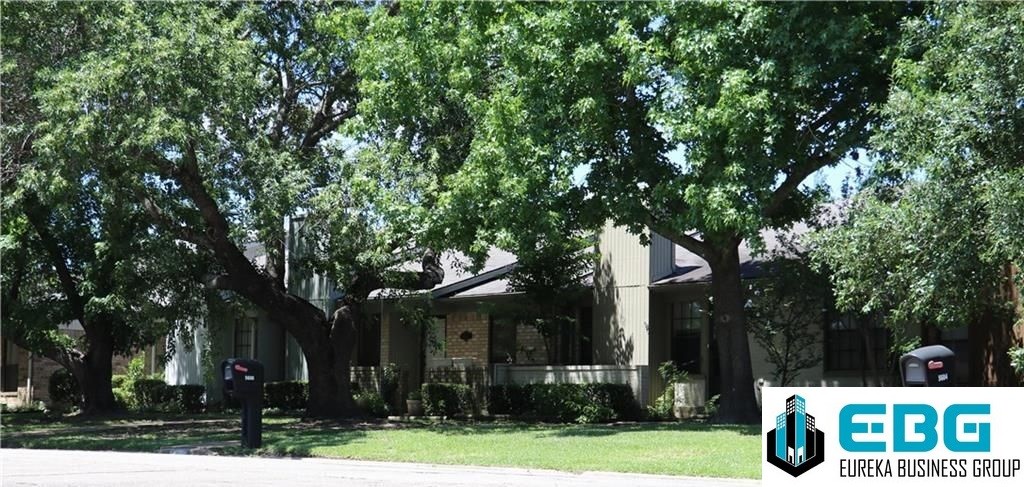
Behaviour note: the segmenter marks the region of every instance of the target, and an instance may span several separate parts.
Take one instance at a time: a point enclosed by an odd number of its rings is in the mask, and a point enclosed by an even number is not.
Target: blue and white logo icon
[[[797,394],[787,398],[785,411],[776,417],[776,428],[767,433],[767,458],[768,462],[795,477],[822,463],[824,459],[824,433],[816,428],[814,416],[807,413],[805,399]]]

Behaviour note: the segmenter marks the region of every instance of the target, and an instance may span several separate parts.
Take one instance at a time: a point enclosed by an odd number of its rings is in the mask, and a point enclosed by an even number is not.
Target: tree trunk
[[[1018,318],[1019,302],[1019,292],[1016,287],[1015,278],[1016,268],[1008,262],[1004,266],[1002,284],[996,294],[996,304],[985,309],[977,320],[968,327],[968,335],[970,374],[970,384],[977,386],[1015,386],[1020,384],[1007,352],[1010,348],[1021,343],[1021,332],[1015,324]]]
[[[712,272],[713,321],[719,344],[719,360],[721,372],[721,403],[717,417],[718,422],[750,424],[760,422],[760,414],[755,396],[749,344],[745,321],[745,301],[743,284],[741,278],[738,248],[740,239],[734,239],[725,245],[717,246],[708,259]]]
[[[334,318],[329,324],[323,317],[322,312],[311,305],[307,313],[292,313],[281,319],[275,320],[289,331],[299,344],[305,358],[308,378],[309,398],[306,413],[306,417],[326,418],[349,417],[359,414],[351,394],[350,362],[352,354],[355,322],[344,305],[335,312]]]
[[[78,378],[83,396],[82,413],[88,415],[98,415],[111,413],[118,409],[112,390],[112,370],[113,348],[110,336],[88,337],[89,343],[88,351],[84,358],[81,368],[84,373],[84,378]]]
[[[318,418],[349,417],[356,415],[358,411],[352,398],[349,374],[349,365],[348,360],[338,360],[331,350],[316,351],[312,348],[302,347],[306,358],[309,386],[309,399],[305,416]]]

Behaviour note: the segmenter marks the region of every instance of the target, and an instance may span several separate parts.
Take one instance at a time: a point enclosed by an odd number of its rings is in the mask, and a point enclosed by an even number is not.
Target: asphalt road
[[[123,486],[142,487],[165,486],[330,486],[334,487],[403,486],[485,487],[505,486],[614,487],[628,486],[639,487],[669,486],[678,487],[746,487],[760,484],[753,481],[706,479],[682,477],[588,472],[576,474],[545,470],[538,470],[319,459],[280,459],[270,458],[53,450],[0,449],[0,483],[4,486]]]

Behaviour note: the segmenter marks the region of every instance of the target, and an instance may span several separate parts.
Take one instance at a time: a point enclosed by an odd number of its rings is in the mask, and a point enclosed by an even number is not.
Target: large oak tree
[[[864,145],[871,126],[879,120],[873,107],[886,99],[900,20],[918,8],[909,4],[696,2],[515,4],[409,3],[375,15],[357,61],[363,99],[360,109],[367,128],[379,138],[392,141],[393,157],[417,157],[461,169],[447,178],[442,207],[463,210],[439,212],[452,218],[439,228],[467,228],[466,232],[451,232],[461,248],[480,250],[492,242],[512,241],[535,230],[558,231],[558,215],[569,201],[586,202],[593,226],[607,217],[641,235],[649,228],[708,261],[713,271],[712,293],[715,333],[719,342],[722,392],[721,421],[755,422],[759,418],[754,393],[738,249],[744,238],[756,241],[761,229],[784,227],[807,216],[816,192],[802,185],[816,170],[836,164]],[[582,184],[573,185],[573,174],[586,174]]]
[[[137,200],[119,191],[117,178],[101,179],[96,169],[106,156],[101,152],[71,154],[40,130],[44,118],[37,95],[53,85],[49,72],[77,64],[85,53],[101,44],[110,26],[95,22],[95,15],[109,7],[85,8],[75,4],[11,4],[3,8],[3,121],[2,224],[3,336],[32,352],[54,360],[71,372],[81,387],[84,414],[105,413],[116,409],[111,383],[113,355],[131,355],[175,328],[182,329],[195,320],[195,310],[203,308],[204,293],[189,279],[201,274],[203,263],[191,248],[154,232]],[[85,335],[75,340],[59,326],[78,324]]]
[[[95,9],[95,22],[113,26],[102,47],[89,52],[78,63],[54,73],[54,86],[39,95],[47,115],[40,128],[66,151],[79,154],[102,153],[96,169],[101,180],[112,181],[117,174],[121,193],[133,197],[161,232],[188,243],[208,258],[215,271],[204,280],[208,287],[233,293],[258,307],[296,339],[305,356],[310,388],[308,415],[331,416],[356,414],[349,383],[354,331],[362,316],[361,303],[378,288],[429,289],[444,277],[434,252],[419,244],[420,220],[434,173],[417,166],[375,159],[373,142],[341,136],[339,128],[353,118],[359,97],[351,59],[368,11],[361,4],[229,4],[121,3],[107,10]],[[286,279],[287,259],[292,257],[312,266],[335,283],[341,297],[327,312],[305,298]],[[266,250],[265,266],[246,257],[246,246],[256,243]],[[309,253],[287,256],[288,238],[301,239]],[[288,235],[286,220],[304,215],[302,235]],[[416,267],[399,265],[415,259]]]
[[[890,96],[883,110],[884,121],[874,142],[877,162],[872,179],[852,203],[844,224],[820,235],[816,259],[832,268],[840,305],[848,308],[885,314],[894,327],[909,323],[941,328],[968,327],[969,358],[972,385],[1009,385],[1018,383],[1006,350],[1022,345],[1024,318],[1020,295],[1020,270],[1024,257],[1024,97],[1024,6],[1017,3],[931,4],[928,17],[907,23]]]

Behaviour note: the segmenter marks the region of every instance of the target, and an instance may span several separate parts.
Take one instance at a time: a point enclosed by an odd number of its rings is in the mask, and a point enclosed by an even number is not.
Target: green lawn
[[[756,427],[674,423],[625,425],[544,425],[513,423],[355,424],[328,422],[305,422],[295,418],[265,418],[264,447],[256,454],[301,456],[556,469],[566,471],[608,471],[721,477],[760,478],[760,434]],[[162,447],[235,441],[238,437],[237,420],[229,416],[201,416],[196,420],[181,418],[46,422],[23,415],[10,415],[3,418],[3,447],[52,448],[101,450],[156,451]],[[249,454],[236,447],[226,447],[221,452],[232,454]]]

